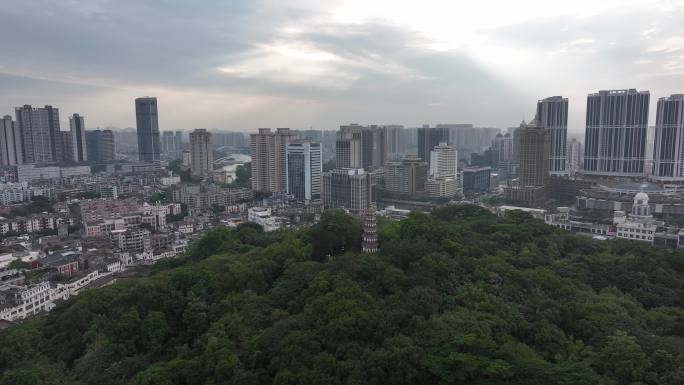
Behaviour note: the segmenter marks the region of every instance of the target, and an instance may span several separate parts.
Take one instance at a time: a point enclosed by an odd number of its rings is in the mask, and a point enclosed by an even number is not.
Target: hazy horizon
[[[684,92],[684,1],[579,1],[555,4],[534,0],[459,5],[437,1],[410,2],[343,0],[280,2],[271,0],[204,1],[201,6],[181,1],[154,2],[132,1],[84,1],[8,0],[0,12],[3,19],[0,29],[6,38],[0,42],[3,55],[0,61],[0,115],[14,115],[14,106],[49,104],[59,108],[63,126],[75,111],[85,117],[86,127],[135,127],[134,98],[146,95],[158,97],[160,130],[207,128],[251,132],[260,127],[284,127],[332,130],[346,123],[379,124],[392,121],[407,127],[453,122],[505,129],[533,117],[536,100],[557,94],[569,98],[569,132],[580,135],[584,130],[586,95],[604,89],[634,88],[651,91],[650,126],[655,123],[655,105],[658,98]]]

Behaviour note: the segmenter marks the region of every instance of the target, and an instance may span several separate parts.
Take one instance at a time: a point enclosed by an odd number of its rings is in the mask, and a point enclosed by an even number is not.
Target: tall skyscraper
[[[86,139],[86,145],[88,160],[91,161],[105,163],[115,161],[115,155],[114,136],[112,130],[101,130],[97,129],[97,130],[86,131],[85,135]]]
[[[341,208],[349,210],[355,213],[359,213],[368,209],[370,204],[374,202],[375,197],[373,179],[371,174],[362,169],[336,169],[329,172],[323,173],[323,204],[325,208]]]
[[[175,148],[175,152],[179,155],[177,155],[179,158],[182,157],[183,147],[183,132],[181,131],[176,131],[175,134],[175,138],[174,142]]]
[[[424,161],[429,163],[431,151],[441,142],[445,142],[449,143],[449,127],[429,127],[429,125],[424,125],[423,127],[418,129],[418,133],[417,144],[418,142],[417,156]]]
[[[581,170],[582,162],[583,150],[582,143],[574,138],[568,143],[567,156],[567,164],[566,169],[570,175],[574,175]]]
[[[320,143],[314,143],[308,140],[297,140],[287,145],[287,149],[286,153],[287,159],[287,193],[293,195],[297,201],[306,203],[315,202],[320,202],[321,198],[322,182],[322,151]]]
[[[413,195],[424,192],[428,173],[428,163],[415,156],[408,155],[398,161],[387,162],[385,173],[385,189],[390,192],[402,194]]]
[[[50,163],[62,160],[59,115],[58,109],[48,105],[42,108],[34,108],[30,105],[23,105],[25,106],[15,108],[16,120],[22,134],[24,163]]]
[[[547,166],[548,162],[551,144],[551,135],[548,130],[537,121],[533,121],[528,124],[524,124],[519,128],[520,138],[519,171],[518,169],[519,185],[523,187],[534,186],[544,186],[548,179],[549,171]]]
[[[457,176],[458,162],[457,150],[443,141],[431,151],[429,174],[431,178],[454,178]]]
[[[549,176],[549,158],[551,143],[551,133],[537,121],[535,120],[527,124],[524,121],[514,134],[518,142],[518,181],[516,185],[504,187],[504,195],[507,200],[531,203],[538,202],[544,199],[546,194],[546,186]]]
[[[203,129],[197,129],[190,133],[191,170],[191,174],[195,176],[208,176],[213,170],[213,159],[212,138],[212,134]]]
[[[296,135],[287,128],[278,128],[276,132],[272,132],[270,128],[260,128],[258,134],[251,134],[252,182],[252,189],[259,192],[270,193],[283,193],[287,191],[286,160],[286,146],[297,137]]]
[[[425,190],[428,195],[435,197],[450,197],[456,194],[458,190],[458,152],[453,146],[449,145],[445,142],[441,142],[440,144],[434,147],[430,154],[429,176],[425,183]]]
[[[385,125],[386,131],[386,135],[388,158],[393,159],[397,159],[401,156],[406,154],[406,148],[404,131],[407,130],[401,125]]]
[[[362,154],[363,152],[361,148],[362,140],[361,127],[352,129],[351,126],[344,126],[348,128],[342,129],[342,126],[337,134],[336,145],[336,168],[340,169],[345,168],[362,168]]]
[[[557,175],[566,174],[566,153],[568,110],[568,99],[561,96],[553,96],[538,101],[536,117],[542,127],[546,129],[550,136],[549,173]]]
[[[684,94],[675,94],[668,97],[660,98],[657,103],[657,107],[655,137],[655,142],[653,154],[653,170],[652,177],[657,180],[661,181],[684,182]]]
[[[75,155],[73,139],[71,131],[60,131],[58,134],[59,141],[57,142],[60,147],[61,158],[56,160],[59,162],[76,162]]]
[[[436,128],[446,132],[440,135],[444,136],[440,141],[445,141],[452,146],[464,154],[479,153],[490,146],[492,139],[499,133],[500,129],[489,127],[475,127],[471,124],[464,124],[437,124]]]
[[[602,91],[588,95],[587,102],[586,131],[585,136],[584,173],[608,176],[643,176],[647,137],[649,104],[650,96],[649,91],[639,91],[635,89]]]
[[[341,126],[338,135],[336,145],[337,160],[336,164],[337,168],[363,168],[367,171],[372,171],[384,166],[387,158],[386,127],[374,125],[368,126],[363,126],[356,124],[349,124],[351,125]]]
[[[22,136],[19,126],[13,121],[11,116],[7,115],[0,120],[0,166],[9,166],[23,164]]]
[[[70,157],[74,162],[83,162],[88,160],[87,151],[86,131],[84,121],[84,117],[76,113],[69,117],[70,126],[72,154]]]
[[[171,131],[163,131],[161,138],[161,152],[165,155],[167,160],[172,160],[177,158],[176,147],[175,143],[176,139],[175,132]]]
[[[142,97],[135,100],[137,132],[139,160],[143,162],[156,162],[160,160],[160,137],[158,119],[158,110],[157,99],[154,97]]]
[[[492,142],[492,147],[493,165],[499,169],[509,173],[514,173],[514,163],[513,138],[509,132],[504,134],[499,133]]]

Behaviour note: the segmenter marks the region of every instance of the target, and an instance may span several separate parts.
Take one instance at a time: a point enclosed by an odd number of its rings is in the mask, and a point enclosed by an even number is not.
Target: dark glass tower
[[[158,162],[160,159],[160,138],[158,120],[158,112],[157,99],[154,97],[144,97],[135,99],[136,114],[137,132],[139,160],[143,162]]]
[[[653,163],[653,178],[661,181],[680,182],[684,182],[684,95],[680,94],[676,94],[669,97],[660,98],[657,103],[657,109],[654,152]]]
[[[649,91],[639,91],[635,89],[602,91],[588,95],[587,104],[584,167],[585,173],[609,176],[640,176],[644,174],[645,153],[647,138],[649,104],[650,96]]]
[[[560,96],[554,96],[537,101],[537,119],[539,124],[545,128],[550,137],[549,162],[549,173],[554,174],[562,174],[566,173],[566,165],[567,151],[566,147],[567,133],[568,107],[568,99]]]

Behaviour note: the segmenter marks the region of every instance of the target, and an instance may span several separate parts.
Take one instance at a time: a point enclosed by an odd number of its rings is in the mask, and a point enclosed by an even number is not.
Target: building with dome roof
[[[632,210],[629,215],[624,211],[615,211],[613,222],[616,227],[616,237],[621,238],[652,243],[657,229],[664,224],[658,221],[650,213],[649,195],[642,191],[634,195]]]

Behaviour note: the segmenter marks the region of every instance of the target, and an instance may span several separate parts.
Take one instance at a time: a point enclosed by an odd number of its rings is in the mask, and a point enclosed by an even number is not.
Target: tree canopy
[[[0,385],[11,384],[184,384],[464,384],[671,385],[684,383],[684,253],[680,250],[666,250],[631,241],[600,242],[566,233],[516,211],[501,219],[476,206],[448,206],[428,214],[414,213],[402,222],[379,220],[379,254],[359,255],[360,221],[339,211],[325,211],[319,225],[299,231],[264,232],[258,225],[244,224],[234,230],[214,229],[194,244],[184,257],[160,263],[149,278],[127,280],[71,298],[51,312],[0,333]]]

